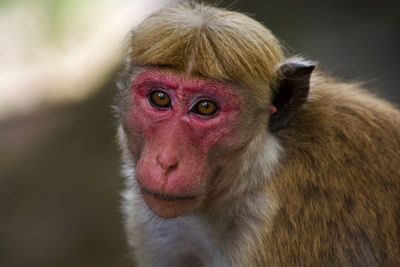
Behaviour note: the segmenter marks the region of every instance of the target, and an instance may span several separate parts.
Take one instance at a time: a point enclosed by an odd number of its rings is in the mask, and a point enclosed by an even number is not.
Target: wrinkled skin
[[[137,177],[145,203],[156,215],[166,218],[173,218],[181,215],[200,206],[205,198],[207,184],[215,169],[215,165],[210,158],[210,151],[215,149],[227,153],[233,150],[237,142],[242,134],[238,123],[243,105],[236,90],[224,84],[201,79],[197,79],[164,71],[149,69],[139,74],[133,82],[131,89],[132,95],[132,103],[129,114],[129,127],[132,133],[134,147],[138,150]],[[193,112],[193,107],[202,100],[211,101],[217,105],[217,111],[209,116]],[[156,107],[149,98],[152,93],[159,91],[167,94],[171,101],[171,105],[167,107]]]

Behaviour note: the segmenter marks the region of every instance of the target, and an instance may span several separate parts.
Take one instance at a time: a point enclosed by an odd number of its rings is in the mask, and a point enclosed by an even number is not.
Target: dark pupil
[[[203,102],[202,104],[205,109],[208,109],[210,106],[211,105],[207,102]]]
[[[163,93],[159,92],[158,95],[158,96],[160,100],[164,100],[165,99],[165,95]]]

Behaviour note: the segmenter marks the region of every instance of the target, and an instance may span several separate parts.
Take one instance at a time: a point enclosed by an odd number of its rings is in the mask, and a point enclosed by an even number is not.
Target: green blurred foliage
[[[11,9],[16,6],[24,6],[28,8],[33,7],[39,7],[45,11],[46,19],[50,22],[46,25],[49,30],[49,41],[59,41],[62,37],[64,33],[65,28],[69,23],[75,16],[75,14],[80,12],[86,7],[97,3],[107,1],[105,0],[0,0],[0,10],[5,10],[7,13],[7,9]]]

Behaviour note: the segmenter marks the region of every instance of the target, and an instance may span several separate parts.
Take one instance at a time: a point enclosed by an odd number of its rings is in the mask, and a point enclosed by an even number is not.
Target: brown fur
[[[367,93],[355,84],[341,83],[320,73],[313,74],[310,95],[288,126],[274,133],[283,149],[279,164],[271,178],[265,180],[261,169],[253,163],[267,136],[268,108],[280,78],[278,66],[287,60],[279,43],[271,33],[259,23],[241,14],[198,4],[174,4],[152,15],[133,31],[129,51],[128,80],[121,95],[125,99],[136,67],[159,67],[209,79],[237,84],[246,90],[248,112],[243,115],[243,121],[258,125],[251,128],[257,131],[248,134],[252,137],[261,136],[250,149],[243,149],[231,158],[231,171],[224,176],[226,180],[214,180],[210,187],[210,198],[205,204],[204,210],[229,226],[224,239],[230,244],[221,246],[229,256],[228,263],[238,266],[400,266],[400,113],[393,106]],[[249,181],[244,177],[234,177],[245,164],[251,166],[243,173],[261,177],[256,181]],[[268,201],[260,202],[256,197],[264,195]]]
[[[151,65],[168,67],[192,75],[197,75],[219,81],[235,81],[252,89],[261,96],[270,90],[270,85],[277,81],[276,70],[283,57],[283,53],[277,40],[268,30],[259,23],[242,14],[199,4],[173,4],[154,14],[148,18],[132,32],[130,56],[136,64],[147,66]]]
[[[290,265],[321,266],[325,265],[354,266],[398,266],[400,262],[400,113],[386,102],[379,100],[360,90],[354,85],[341,83],[321,77],[314,78],[309,100],[287,129],[280,130],[277,136],[281,141],[286,152],[272,185],[277,194],[282,207],[278,213],[272,230],[266,237],[266,246],[269,255],[265,262],[272,265]]]

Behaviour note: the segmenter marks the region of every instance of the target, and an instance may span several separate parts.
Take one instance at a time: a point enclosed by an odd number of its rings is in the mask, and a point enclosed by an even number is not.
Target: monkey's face
[[[200,79],[195,79],[169,72],[151,69],[144,71],[137,76],[132,85],[131,90],[133,98],[128,118],[133,150],[138,150],[137,169],[137,181],[140,186],[142,195],[145,202],[152,211],[160,217],[169,218],[176,217],[196,208],[200,207],[206,195],[206,189],[210,178],[215,172],[218,165],[214,158],[217,153],[228,154],[238,147],[238,142],[241,138],[241,127],[237,127],[243,103],[236,90],[223,84]]]

